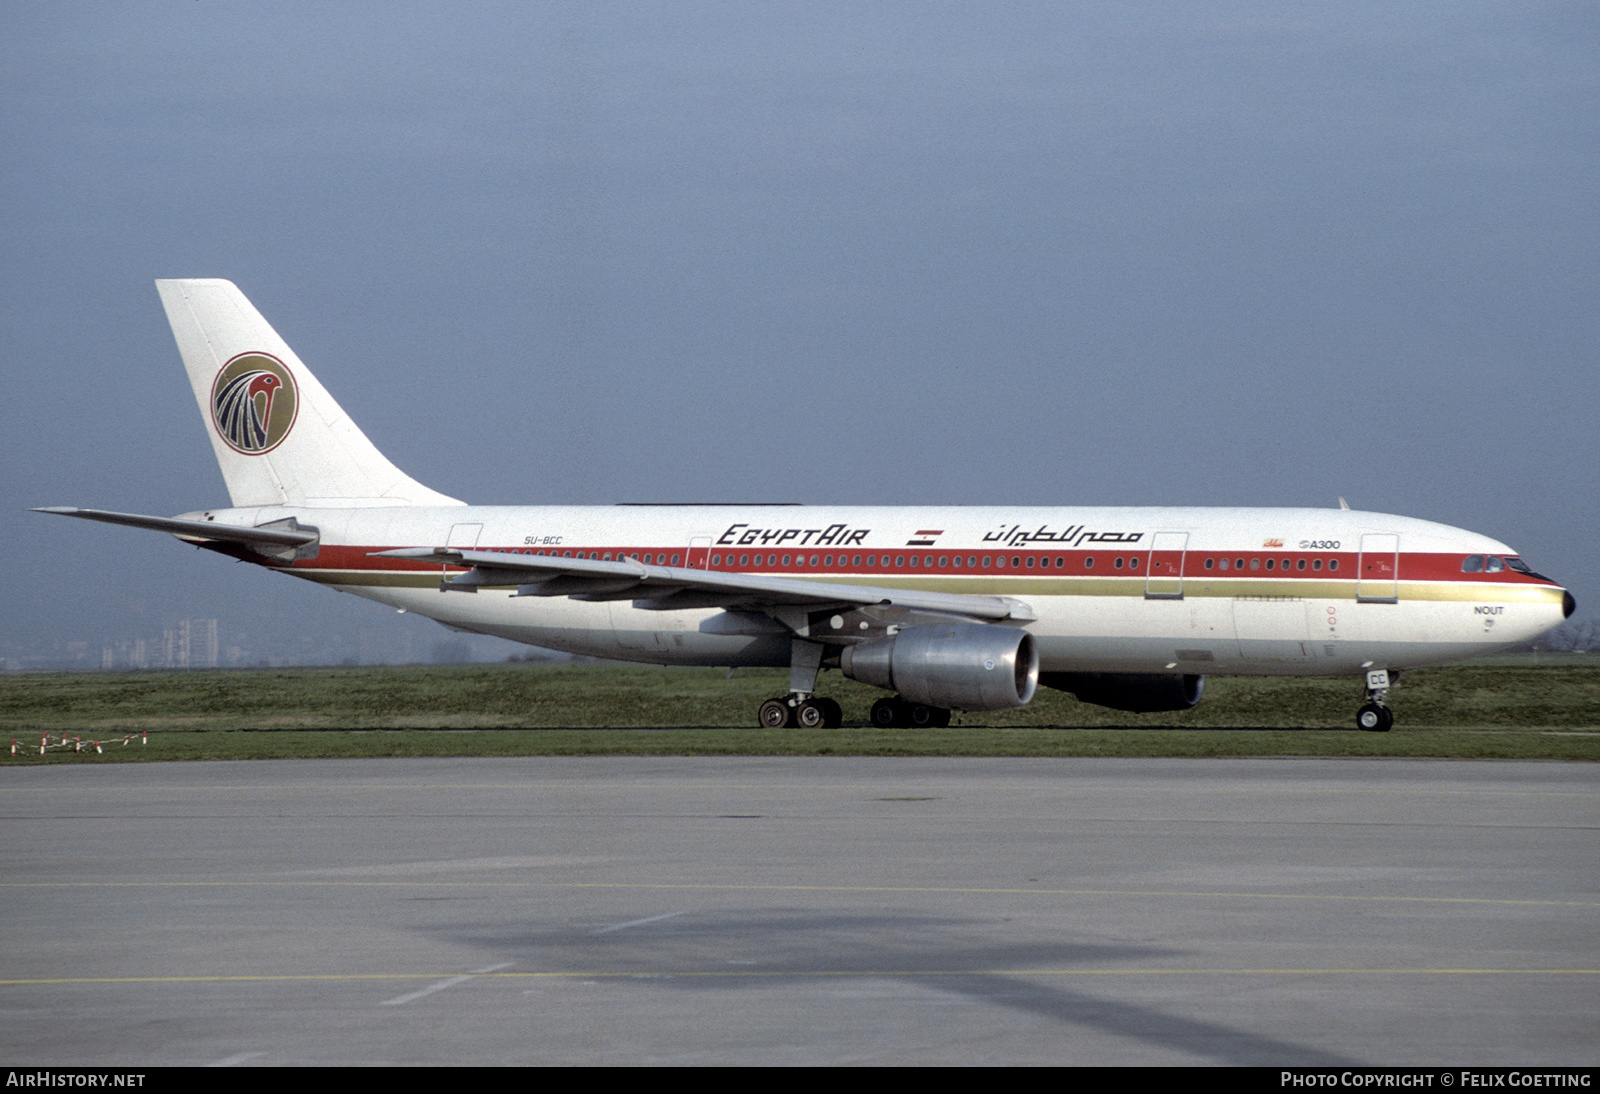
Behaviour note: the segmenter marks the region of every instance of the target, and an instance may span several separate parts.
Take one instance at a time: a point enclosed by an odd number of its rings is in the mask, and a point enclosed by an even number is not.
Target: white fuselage
[[[1562,622],[1564,590],[1546,579],[1502,565],[1515,551],[1485,536],[1421,520],[1356,511],[1313,509],[727,506],[583,507],[269,507],[210,511],[196,518],[251,527],[291,517],[321,534],[315,557],[273,563],[246,552],[243,557],[469,631],[576,653],[663,664],[788,666],[793,633],[773,618],[717,608],[643,610],[627,599],[594,602],[559,596],[518,596],[509,588],[441,592],[441,579],[462,569],[370,556],[392,548],[441,547],[610,559],[629,557],[656,565],[892,588],[1011,597],[1030,606],[1037,619],[1019,624],[1034,634],[1042,672],[1342,675],[1375,666],[1397,669],[1461,660],[1523,643]],[[827,643],[828,621],[818,620],[809,637]]]

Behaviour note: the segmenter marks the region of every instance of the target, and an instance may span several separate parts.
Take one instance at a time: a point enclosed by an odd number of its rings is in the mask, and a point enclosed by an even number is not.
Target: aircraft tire
[[[772,729],[790,728],[793,724],[791,710],[788,704],[781,698],[772,698],[763,703],[758,710],[758,725],[763,728]]]
[[[1394,719],[1393,714],[1387,707],[1377,703],[1366,703],[1359,708],[1356,718],[1357,728],[1363,731],[1374,732],[1387,732],[1392,728]]]
[[[950,711],[942,708],[938,708],[919,703],[911,703],[909,707],[909,717],[910,725],[914,728],[943,728],[948,726],[950,721]]]
[[[876,701],[871,708],[869,717],[872,725],[876,728],[883,729],[904,726],[904,705],[895,699],[886,697]]]
[[[794,716],[796,724],[801,728],[808,729],[817,729],[825,727],[828,719],[828,714],[823,700],[809,699],[794,707]]]
[[[842,727],[843,713],[840,704],[831,698],[818,698],[813,700],[824,709],[825,718],[823,727],[833,729]]]

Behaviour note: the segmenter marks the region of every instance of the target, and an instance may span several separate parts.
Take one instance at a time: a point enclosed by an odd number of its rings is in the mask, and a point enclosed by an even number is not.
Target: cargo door
[[[1263,665],[1303,662],[1312,658],[1313,654],[1306,603],[1298,598],[1257,596],[1236,598],[1233,603],[1235,633],[1241,660]]]

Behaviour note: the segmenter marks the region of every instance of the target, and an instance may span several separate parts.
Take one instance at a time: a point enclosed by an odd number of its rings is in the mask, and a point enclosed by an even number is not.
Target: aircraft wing
[[[517,586],[517,596],[566,596],[589,601],[629,599],[642,609],[663,610],[704,607],[763,611],[783,620],[791,608],[808,612],[875,607],[960,616],[983,621],[1031,621],[1038,618],[1027,604],[1011,598],[949,593],[649,565],[628,558],[612,561],[446,548],[407,548],[372,553],[376,556],[470,567],[468,572],[445,580],[442,587],[472,591],[478,588]]]
[[[64,515],[151,530],[168,532],[191,542],[242,544],[267,554],[275,555],[289,553],[317,542],[320,534],[314,529],[302,528],[295,520],[279,521],[264,527],[244,527],[213,522],[149,516],[71,507],[42,507],[32,511],[58,515]]]

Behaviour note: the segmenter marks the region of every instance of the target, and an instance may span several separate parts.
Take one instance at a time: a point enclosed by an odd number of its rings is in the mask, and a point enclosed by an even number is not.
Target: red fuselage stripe
[[[825,551],[783,552],[601,546],[558,550],[479,547],[484,552],[612,560],[624,557],[663,566],[678,565],[717,571],[792,575],[913,576],[1134,577],[1176,578],[1176,552],[1152,551],[937,551],[898,548],[888,552],[856,549],[845,553]],[[1362,557],[1358,553],[1242,552],[1188,552],[1183,555],[1183,578],[1269,578],[1295,580],[1354,579],[1552,585],[1556,583],[1512,570],[1466,573],[1461,570],[1466,554],[1400,553],[1397,573],[1390,573],[1391,553],[1373,554],[1367,562],[1385,564],[1369,573],[1358,572]],[[322,545],[316,558],[294,561],[293,569],[400,572],[439,572],[441,564],[371,557],[386,547]]]

